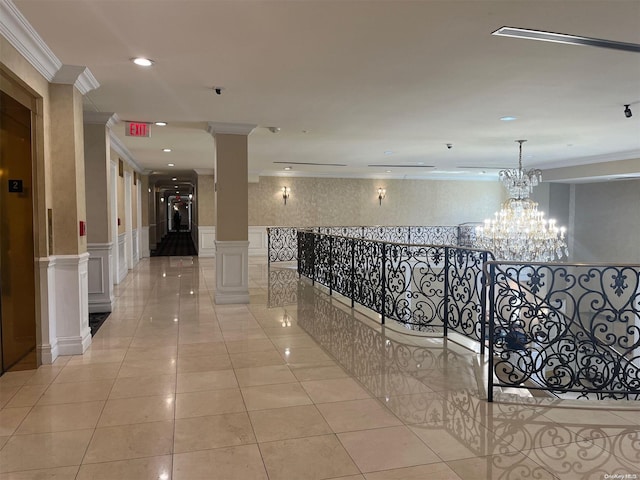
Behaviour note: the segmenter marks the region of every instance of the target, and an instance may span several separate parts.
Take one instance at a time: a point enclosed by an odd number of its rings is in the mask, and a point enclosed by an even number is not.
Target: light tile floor
[[[0,479],[102,480],[251,480],[364,479],[368,480],[491,479],[613,479],[640,480],[640,411],[557,408],[553,406],[490,404],[481,399],[475,373],[476,355],[451,342],[403,335],[380,326],[305,283],[299,284],[294,270],[257,263],[250,264],[251,304],[213,306],[214,259],[162,257],[143,260],[116,289],[116,307],[84,355],[58,358],[55,363],[35,370],[8,373],[0,378]]]

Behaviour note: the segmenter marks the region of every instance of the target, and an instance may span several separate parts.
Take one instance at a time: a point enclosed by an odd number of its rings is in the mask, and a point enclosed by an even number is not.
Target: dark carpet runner
[[[160,244],[158,244],[155,250],[151,251],[151,256],[193,256],[198,255],[192,239],[190,232],[169,232],[165,237]]]

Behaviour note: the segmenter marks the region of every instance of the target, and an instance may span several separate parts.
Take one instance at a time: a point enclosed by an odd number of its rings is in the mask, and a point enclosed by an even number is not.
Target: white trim
[[[268,249],[268,243],[267,226],[249,226],[248,229],[249,251],[248,252],[249,256],[262,256],[266,258]]]
[[[77,255],[61,255],[55,257],[55,282],[56,304],[56,328],[58,352],[61,355],[80,355],[91,345],[91,333],[88,323],[88,268],[89,252]]]
[[[258,126],[255,124],[237,124],[233,123],[213,122],[208,122],[207,128],[207,132],[214,136],[217,134],[223,134],[248,135]]]
[[[47,81],[51,82],[58,71],[62,66],[62,63],[50,49],[24,16],[10,0],[0,0],[0,32],[9,42]]]
[[[36,259],[39,265],[39,282],[40,290],[39,294],[40,308],[40,320],[37,350],[40,361],[44,364],[51,364],[59,355],[57,342],[56,327],[56,304],[55,257],[44,257]]]
[[[132,214],[133,214],[132,207],[132,195],[133,177],[130,171],[126,170],[124,172],[124,200],[125,244],[125,248],[126,268],[131,269],[134,267],[134,245]]]
[[[199,169],[194,169],[197,175],[214,175],[214,170],[213,168],[209,169],[205,169],[197,168]]]
[[[127,265],[126,260],[126,233],[122,233],[117,236],[118,241],[117,270],[117,284],[120,284],[126,277],[128,273]]]
[[[248,241],[216,241],[216,289],[214,297],[215,304],[249,304],[248,272]]]
[[[62,65],[62,66],[55,75],[51,83],[72,85],[80,91],[84,95],[100,86],[98,82],[89,69],[85,66],[69,65]]]
[[[132,154],[124,144],[115,134],[113,130],[109,130],[109,134],[111,142],[111,146],[118,156],[129,164],[133,169],[139,173],[144,174],[148,174],[149,172],[138,165]]]
[[[88,262],[88,290],[89,312],[112,312],[114,302],[113,287],[113,272],[111,271],[113,243],[87,244],[87,249],[90,256]]]
[[[198,240],[197,242],[198,256],[203,258],[208,257],[216,257],[216,226],[197,226],[197,236]]]
[[[137,229],[133,229],[131,233],[132,243],[132,263],[130,267],[133,268],[138,264],[140,258],[139,255],[139,251],[138,247],[139,243],[138,235],[138,231]]]

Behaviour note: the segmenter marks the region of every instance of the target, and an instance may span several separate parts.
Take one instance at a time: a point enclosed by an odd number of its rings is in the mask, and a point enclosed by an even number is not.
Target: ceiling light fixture
[[[640,44],[628,43],[602,39],[550,32],[513,27],[504,26],[491,33],[492,35],[526,39],[566,44],[590,46],[620,50],[640,53]]]
[[[499,120],[506,122],[514,121],[517,120],[517,117],[511,116],[504,116],[499,118],[501,119]]]
[[[292,167],[284,167],[285,172],[286,171],[288,171],[292,170]]]
[[[172,177],[172,181],[177,181],[177,177]]]
[[[172,151],[170,148],[165,148],[164,147],[163,152],[168,153]]]
[[[137,58],[132,58],[131,61],[135,64],[139,66],[145,67],[149,67],[156,63],[152,60],[147,58],[141,57],[135,57]]]
[[[158,121],[160,122],[155,122],[155,125],[158,126],[167,126],[167,123],[166,122]]]
[[[270,132],[273,133],[279,133],[281,130],[281,128],[279,127],[267,127]]]
[[[628,118],[632,117],[632,112],[630,108],[630,104],[627,104],[623,106],[625,106],[624,113],[626,118]]]
[[[173,167],[176,165],[172,163],[168,163],[167,166],[172,167]]]
[[[476,228],[476,247],[492,251],[497,260],[529,262],[547,262],[561,259],[568,256],[564,227],[558,228],[553,219],[545,220],[543,212],[538,211],[538,204],[529,198],[534,186],[538,185],[541,180],[541,171],[537,169],[526,170],[522,168],[522,144],[527,140],[516,140],[519,145],[519,162],[518,169],[508,169],[500,171],[499,177],[511,197],[502,205],[501,211],[495,213],[494,218],[485,220],[484,225]]]

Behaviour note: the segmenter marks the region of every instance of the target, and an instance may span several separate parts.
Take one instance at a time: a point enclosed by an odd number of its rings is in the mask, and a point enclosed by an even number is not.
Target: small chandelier
[[[529,198],[534,186],[538,185],[542,179],[542,172],[537,169],[526,170],[522,168],[522,144],[527,140],[516,140],[519,144],[519,168],[499,171],[499,177],[509,193],[510,197],[495,214],[493,219],[485,220],[484,225],[476,228],[476,247],[492,251],[497,260],[536,262],[547,262],[561,259],[568,256],[564,227],[557,227],[554,219],[545,220],[543,212],[538,211],[538,204]]]

